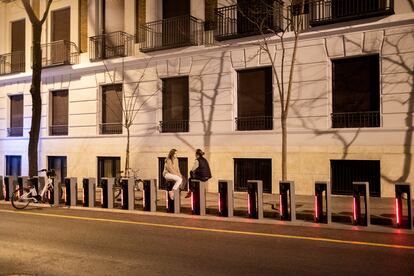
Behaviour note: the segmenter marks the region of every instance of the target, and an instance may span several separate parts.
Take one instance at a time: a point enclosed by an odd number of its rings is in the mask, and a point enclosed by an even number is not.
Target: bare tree
[[[30,92],[32,99],[32,111],[31,126],[28,150],[28,158],[29,176],[31,177],[37,175],[38,167],[38,145],[40,128],[42,100],[41,99],[41,82],[42,64],[41,41],[42,27],[48,15],[53,0],[48,0],[45,11],[41,19],[37,17],[30,3],[30,0],[21,0],[32,25],[32,33],[33,65],[32,82]]]
[[[160,89],[158,87],[148,95],[143,86],[151,60],[152,59],[143,59],[144,67],[142,71],[139,75],[138,80],[132,83],[133,87],[128,94],[125,88],[127,83],[131,85],[131,82],[126,82],[125,77],[125,72],[124,61],[122,61],[122,67],[121,71],[122,77],[122,89],[121,93],[117,93],[118,104],[122,107],[122,118],[118,118],[122,125],[127,131],[127,139],[125,155],[126,157],[125,165],[124,169],[125,177],[130,177],[130,146],[131,128],[138,114],[151,98],[157,94]],[[104,61],[105,72],[109,77],[112,84],[117,83],[115,75],[117,74],[115,69],[112,74]],[[109,105],[106,107],[110,108],[113,106]]]
[[[277,94],[280,107],[280,119],[282,134],[282,180],[287,180],[287,121],[290,105],[293,79],[299,36],[305,24],[303,15],[305,10],[306,0],[255,0],[250,3],[248,8],[239,5],[238,9],[239,13],[247,20],[250,25],[254,26],[256,31],[261,35],[258,44],[261,51],[267,55],[271,64],[273,75],[276,81]],[[273,50],[275,38],[280,51]],[[293,47],[289,50],[286,43],[293,40]]]

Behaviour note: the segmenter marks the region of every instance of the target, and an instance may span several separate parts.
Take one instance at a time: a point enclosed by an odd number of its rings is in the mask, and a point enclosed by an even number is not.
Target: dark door
[[[52,91],[52,124],[51,128],[50,135],[68,135],[68,90],[60,90],[58,91]]]
[[[187,190],[188,185],[187,181],[188,177],[188,158],[179,157],[178,159],[179,163],[179,168],[182,175],[184,177],[183,182],[183,183],[180,189]],[[159,165],[159,189],[162,190],[167,190],[166,181],[162,174],[164,169],[165,159],[167,158],[163,157],[159,157],[158,159]]]
[[[11,50],[12,54],[11,59],[11,73],[24,71],[25,63],[25,19],[17,21],[11,23],[11,33],[12,39]]]
[[[98,157],[98,184],[100,184],[100,181],[102,177],[119,177],[121,173],[119,172],[121,171],[120,166],[120,157]]]
[[[263,180],[263,192],[268,193],[272,192],[272,159],[260,159],[234,158],[234,187],[235,191],[247,191],[247,180]]]
[[[20,176],[21,174],[21,156],[17,156],[9,155],[11,156],[6,156],[6,175],[15,176]]]
[[[48,159],[48,170],[52,170],[51,169],[55,170],[55,175],[56,173],[55,179],[56,183],[58,183],[63,184],[64,180],[67,176],[67,157],[65,156],[49,156]]]
[[[67,42],[71,41],[70,40],[70,8],[64,8],[66,9],[57,10],[52,12],[52,27],[51,42],[52,40],[51,49],[51,64],[58,64],[69,63],[70,59],[70,46]],[[64,41],[67,41],[66,44]]]
[[[369,186],[370,196],[379,197],[381,192],[380,181],[381,177],[380,172],[380,161],[376,160],[331,160],[331,176],[332,194],[347,195],[352,195],[352,182],[369,182]]]
[[[163,18],[164,20],[162,33],[163,39],[163,46],[167,46],[171,45],[177,46],[182,45],[184,46],[190,42],[190,0],[163,0]]]
[[[268,28],[273,28],[273,12],[275,8],[273,4],[274,0],[237,0],[238,7],[237,12],[237,33],[240,35],[258,34],[261,30],[264,31]]]

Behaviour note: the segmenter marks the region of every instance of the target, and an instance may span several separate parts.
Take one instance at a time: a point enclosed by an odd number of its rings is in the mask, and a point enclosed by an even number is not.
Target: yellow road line
[[[86,217],[63,215],[30,212],[26,211],[22,211],[0,210],[0,212],[7,213],[11,213],[15,214],[37,216],[61,218],[80,220],[89,221],[108,222],[115,223],[136,225],[178,229],[209,232],[220,233],[244,235],[266,237],[303,240],[327,242],[331,243],[355,245],[363,245],[367,246],[391,248],[404,249],[414,250],[414,246],[390,244],[377,243],[369,242],[346,240],[340,240],[336,239],[324,238],[301,236],[277,234],[240,231],[235,230],[215,229],[198,227],[184,226],[165,224],[152,223],[132,221]]]

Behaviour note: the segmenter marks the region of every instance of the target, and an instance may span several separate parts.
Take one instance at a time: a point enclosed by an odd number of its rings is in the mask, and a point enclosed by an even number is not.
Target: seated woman
[[[189,181],[190,185],[189,184],[190,189],[185,198],[189,198],[191,195],[193,188],[191,185],[191,180],[194,179],[202,181],[206,181],[212,177],[211,172],[208,161],[203,157],[205,153],[200,149],[196,149],[196,159],[192,168],[190,172],[190,177]]]
[[[163,174],[164,178],[168,181],[173,181],[175,182],[173,187],[171,191],[169,191],[169,196],[173,201],[174,199],[174,193],[180,186],[183,180],[183,178],[180,172],[178,165],[177,150],[175,149],[171,149],[165,161],[164,169]]]

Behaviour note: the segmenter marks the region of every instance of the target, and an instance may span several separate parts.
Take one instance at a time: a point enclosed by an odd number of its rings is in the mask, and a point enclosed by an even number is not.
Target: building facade
[[[242,12],[250,13],[252,1],[208,0],[54,0],[42,34],[42,117],[39,147],[39,167],[56,168],[59,177],[92,177],[113,176],[124,168],[127,130],[124,126],[125,117],[135,113],[130,130],[130,168],[139,169],[140,178],[159,179],[159,188],[165,187],[161,175],[164,158],[172,147],[178,149],[182,173],[187,174],[193,163],[195,150],[199,147],[206,152],[213,174],[208,190],[216,192],[218,179],[233,179],[236,191],[244,191],[247,179],[263,179],[265,192],[278,194],[278,182],[281,177],[281,133],[279,92],[269,57],[259,46],[262,37]],[[334,194],[351,194],[351,181],[370,181],[371,195],[385,197],[394,195],[394,182],[414,182],[413,142],[414,82],[414,8],[411,0],[309,0],[302,11],[298,1],[272,1],[260,4],[274,7],[270,15],[257,13],[273,29],[287,27],[286,22],[302,22],[293,76],[291,102],[287,121],[288,159],[287,165],[288,179],[295,181],[297,194],[312,194],[315,180],[330,180]],[[19,1],[0,1],[0,175],[28,175],[27,152],[31,119],[31,24]],[[270,47],[278,71],[282,66],[280,37],[270,37]],[[287,54],[283,66],[289,67],[294,38],[293,32],[288,27],[284,37]],[[33,0],[32,4],[37,14],[43,14],[46,1]]]

